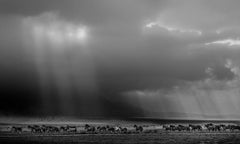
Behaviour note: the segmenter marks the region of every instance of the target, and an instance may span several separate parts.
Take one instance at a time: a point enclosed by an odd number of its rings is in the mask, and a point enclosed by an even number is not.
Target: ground
[[[30,134],[24,135],[1,135],[0,139],[0,143],[24,143],[28,144],[33,143],[31,144],[48,143],[67,143],[71,144],[76,143],[103,143],[107,144],[118,143],[128,144],[151,143],[168,144],[172,143],[181,144],[193,144],[191,143],[198,144],[221,144],[230,143],[228,144],[240,143],[240,134],[238,133],[187,133],[171,132],[169,133],[147,134],[102,134],[85,134],[63,135],[28,135]]]

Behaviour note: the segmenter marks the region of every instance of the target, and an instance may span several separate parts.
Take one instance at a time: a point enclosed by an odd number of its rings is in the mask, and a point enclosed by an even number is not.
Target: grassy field
[[[240,143],[240,133],[187,133],[171,132],[168,133],[148,134],[102,134],[104,135],[98,134],[85,134],[63,135],[33,135],[29,134],[23,135],[9,135],[5,134],[0,136],[0,143],[22,143],[26,144],[53,143],[57,144],[62,143],[66,143],[70,144],[77,143],[100,143],[111,144],[115,143],[130,144],[149,143],[150,144],[154,143],[165,144],[173,144],[171,143],[182,144],[224,144],[226,143],[231,144]]]

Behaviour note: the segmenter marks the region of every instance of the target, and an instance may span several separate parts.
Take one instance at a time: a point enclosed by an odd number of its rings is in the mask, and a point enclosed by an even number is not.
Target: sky
[[[207,119],[240,119],[240,112],[240,30],[239,9],[240,1],[234,0],[146,0],[40,0],[0,0],[0,84],[1,88],[0,97],[0,115],[39,116],[67,116],[90,117],[137,117]]]

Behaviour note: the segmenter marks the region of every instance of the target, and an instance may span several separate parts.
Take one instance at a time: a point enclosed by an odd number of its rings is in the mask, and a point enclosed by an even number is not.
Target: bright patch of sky
[[[204,44],[207,45],[213,45],[217,44],[220,45],[235,46],[240,46],[240,40],[238,39],[222,39],[224,40],[219,40],[207,43]]]
[[[202,35],[202,31],[194,29],[184,28],[177,27],[164,24],[160,22],[151,22],[147,24],[146,23],[145,27],[150,29],[153,28],[161,28],[166,30],[170,32],[182,33],[187,34],[191,34],[200,35],[198,36]]]

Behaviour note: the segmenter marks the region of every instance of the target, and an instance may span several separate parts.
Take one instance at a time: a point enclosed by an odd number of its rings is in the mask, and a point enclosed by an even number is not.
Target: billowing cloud
[[[240,40],[238,39],[223,39],[225,40],[220,40],[207,43],[204,44],[207,45],[216,45],[214,44],[219,45],[236,46],[240,46]]]
[[[214,69],[210,67],[208,67],[205,69],[205,73],[209,75],[210,77],[214,77]]]
[[[234,64],[232,60],[231,59],[227,59],[227,61],[225,65],[226,68],[230,69],[231,72],[238,78],[240,78],[240,70],[238,65]]]
[[[51,12],[47,12],[35,17],[27,17],[22,20],[22,23],[25,30],[28,29],[29,32],[30,30],[30,34],[34,37],[36,41],[40,41],[45,42],[47,41],[53,44],[62,46],[65,45],[80,44],[84,44],[87,40],[87,31],[88,31],[86,26],[79,24],[72,23],[68,21],[61,19],[57,13]]]
[[[240,100],[239,96],[240,88],[239,89],[240,84],[239,65],[231,60],[227,59],[224,66],[230,70],[236,76],[230,80],[219,80],[215,78],[213,73],[213,69],[209,67],[204,71],[211,76],[205,79],[197,81],[187,81],[183,82],[182,81],[180,85],[176,85],[170,89],[163,89],[153,90],[149,89],[141,90],[135,90],[122,93],[128,100],[134,104],[134,100],[133,102],[132,99],[137,99],[141,108],[144,109],[146,115],[150,117],[165,117],[169,118],[175,116],[185,118],[192,118],[203,119],[207,118],[214,119],[236,119],[240,118],[238,111],[240,110],[240,107],[238,103]]]
[[[83,0],[79,1],[57,0],[43,0],[39,1],[25,0],[18,1],[0,0],[0,70],[1,86],[4,91],[1,95],[0,106],[0,112],[28,113],[29,111],[34,114],[46,111],[41,108],[41,103],[47,104],[47,109],[64,114],[69,114],[86,112],[94,114],[98,110],[105,114],[128,115],[141,114],[140,104],[147,116],[158,116],[159,112],[167,112],[190,113],[213,115],[235,114],[239,110],[238,87],[239,59],[240,51],[239,46],[240,24],[239,1],[233,0],[183,0],[179,1],[173,0],[150,1],[140,0],[123,1],[115,0],[103,0],[95,1]],[[95,109],[91,105],[96,105]]]
[[[199,30],[184,28],[177,27],[171,26],[164,24],[161,22],[151,22],[147,24],[144,26],[148,29],[156,28],[156,29],[158,28],[166,30],[169,32],[175,33],[177,34],[181,33],[179,34],[185,34],[200,35],[198,36],[202,35],[202,32]]]

